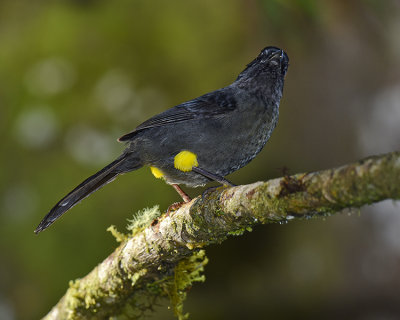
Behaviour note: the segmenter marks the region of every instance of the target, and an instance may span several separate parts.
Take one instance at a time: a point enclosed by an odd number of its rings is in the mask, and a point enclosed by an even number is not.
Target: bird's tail
[[[36,234],[44,230],[57,220],[63,214],[82,200],[106,184],[114,180],[119,175],[134,170],[139,169],[142,165],[139,159],[135,157],[130,153],[125,153],[101,170],[85,180],[57,203],[43,219],[35,230]]]

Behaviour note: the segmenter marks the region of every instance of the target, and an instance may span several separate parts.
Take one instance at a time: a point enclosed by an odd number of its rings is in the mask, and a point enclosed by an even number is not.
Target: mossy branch
[[[137,319],[151,309],[157,299],[164,296],[170,297],[177,316],[183,319],[182,303],[186,291],[194,281],[204,281],[201,273],[207,261],[202,248],[210,244],[223,241],[230,235],[238,235],[259,224],[292,220],[317,215],[329,215],[340,211],[345,208],[359,207],[386,199],[400,199],[400,151],[372,157],[342,167],[311,173],[298,174],[268,181],[228,188],[219,188],[204,197],[198,197],[175,212],[158,216],[157,210],[147,210],[137,217],[131,227],[132,234],[128,236],[111,229],[122,244],[110,256],[85,277],[70,283],[70,287],[64,296],[44,319]]]

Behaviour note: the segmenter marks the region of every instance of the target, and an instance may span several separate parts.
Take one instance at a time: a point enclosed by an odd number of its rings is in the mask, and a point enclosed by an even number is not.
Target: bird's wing
[[[201,118],[213,118],[231,111],[235,109],[236,105],[236,101],[233,96],[228,94],[224,88],[210,93],[209,93],[193,100],[183,103],[165,111],[151,118],[139,125],[136,129],[129,133],[124,135],[117,140],[121,142],[127,141],[134,137],[139,132],[146,129],[174,124],[178,122],[195,120]]]

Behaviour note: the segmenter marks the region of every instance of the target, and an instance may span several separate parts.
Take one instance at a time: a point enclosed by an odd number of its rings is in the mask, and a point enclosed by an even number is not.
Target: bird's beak
[[[283,58],[283,50],[279,50],[281,51],[278,51],[272,55],[270,56],[268,60],[280,60],[280,62]]]

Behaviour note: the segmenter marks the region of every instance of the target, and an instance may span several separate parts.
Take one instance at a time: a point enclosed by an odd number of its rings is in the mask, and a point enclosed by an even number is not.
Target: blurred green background
[[[127,219],[139,209],[159,204],[163,210],[180,198],[171,187],[154,178],[146,168],[121,177],[78,205],[45,232],[36,237],[32,231],[51,207],[77,184],[118,156],[123,147],[116,139],[156,113],[232,82],[241,70],[267,45],[283,47],[290,57],[279,124],[263,152],[250,165],[228,177],[238,185],[281,176],[283,167],[294,173],[334,167],[369,155],[400,149],[400,1],[357,0],[337,1],[297,0],[147,1],[141,0],[89,1],[19,1],[5,0],[0,2],[0,228],[0,319],[37,319],[46,314],[65,292],[69,280],[84,276],[118,245],[105,229],[112,224],[123,230]],[[193,319],[400,319],[400,208],[393,202],[387,201],[378,205],[328,218],[257,227],[249,233],[206,249],[210,262],[206,269],[207,282],[192,287],[185,308]],[[156,308],[151,319],[174,319],[166,301]],[[202,189],[187,190],[193,196],[200,194]]]

